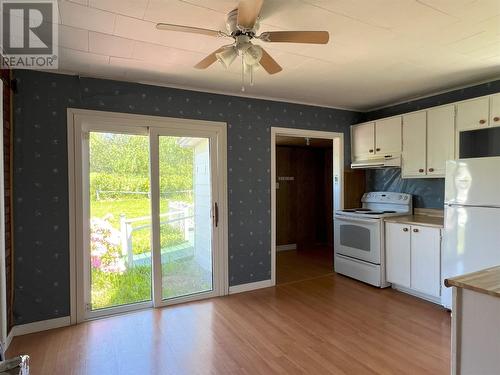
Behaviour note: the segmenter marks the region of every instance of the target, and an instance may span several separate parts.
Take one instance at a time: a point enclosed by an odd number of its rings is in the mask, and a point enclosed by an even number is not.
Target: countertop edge
[[[442,229],[444,228],[444,221],[442,224],[428,221],[424,221],[427,219],[434,220],[444,220],[443,218],[434,216],[420,215],[408,215],[406,216],[396,216],[388,217],[383,220],[386,222],[403,224],[424,226]],[[418,217],[418,219],[415,218]]]
[[[495,297],[500,298],[500,288],[496,287],[493,289],[490,287],[482,287],[477,285],[479,279],[488,277],[490,273],[500,273],[500,266],[496,266],[479,271],[467,274],[454,277],[448,278],[444,280],[444,285],[447,287],[454,287],[471,290],[480,293],[489,295]],[[467,281],[462,279],[472,279],[471,281]]]

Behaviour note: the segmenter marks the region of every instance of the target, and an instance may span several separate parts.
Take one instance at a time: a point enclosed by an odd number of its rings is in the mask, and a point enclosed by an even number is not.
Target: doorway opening
[[[272,141],[272,181],[274,189],[272,189],[272,237],[274,270],[272,271],[275,284],[282,284],[321,276],[333,273],[333,212],[342,206],[342,134],[326,132],[273,128]]]
[[[72,317],[78,321],[154,306],[159,306],[227,294],[226,239],[225,129],[223,124],[213,123],[209,126],[200,122],[91,111],[73,110],[69,113],[70,175],[71,227],[71,242],[74,259],[72,298]]]

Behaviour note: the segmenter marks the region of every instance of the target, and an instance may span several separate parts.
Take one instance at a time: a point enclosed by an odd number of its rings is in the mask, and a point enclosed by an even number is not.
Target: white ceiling
[[[272,76],[260,69],[256,75],[254,87],[248,87],[244,95],[350,109],[367,110],[415,97],[500,77],[500,0],[266,0],[262,13],[260,30],[329,30],[331,42],[327,45],[275,44],[262,43],[271,55],[284,67],[284,71]],[[240,95],[241,83],[240,66],[236,61],[228,71],[216,63],[203,72],[191,67],[202,58],[222,45],[230,43],[231,39],[155,30],[155,22],[164,22],[224,30],[225,15],[238,4],[236,0],[75,0],[59,1],[60,27],[60,71],[85,75]]]

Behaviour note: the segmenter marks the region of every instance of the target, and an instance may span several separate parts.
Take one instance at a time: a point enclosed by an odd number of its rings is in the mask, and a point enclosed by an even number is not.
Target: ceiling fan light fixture
[[[253,65],[258,65],[261,59],[262,59],[263,53],[262,47],[261,47],[257,45],[250,45],[244,52],[243,57],[246,65],[255,66]]]
[[[224,68],[228,69],[229,67],[234,61],[238,55],[238,52],[235,46],[227,46],[220,52],[216,53],[217,62],[218,60]]]

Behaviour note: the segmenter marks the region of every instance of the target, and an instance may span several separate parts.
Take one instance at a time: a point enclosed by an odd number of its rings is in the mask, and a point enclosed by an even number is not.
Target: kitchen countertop
[[[453,277],[445,280],[444,284],[448,287],[454,286],[455,287],[463,288],[500,298],[500,266],[497,266],[476,272],[460,276]]]
[[[416,214],[417,215],[397,216],[389,217],[384,220],[387,222],[404,224],[415,225],[419,225],[440,228],[444,228],[444,218],[439,216],[422,215]]]

